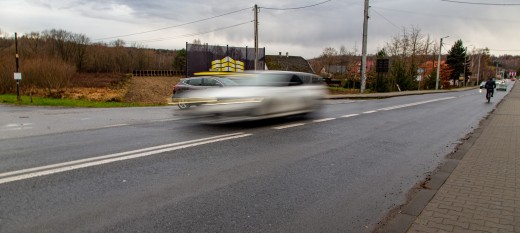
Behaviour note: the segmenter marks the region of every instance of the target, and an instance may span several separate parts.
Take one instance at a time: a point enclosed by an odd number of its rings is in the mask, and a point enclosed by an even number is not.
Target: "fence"
[[[185,71],[169,70],[134,70],[132,73],[133,76],[183,76],[185,75]]]

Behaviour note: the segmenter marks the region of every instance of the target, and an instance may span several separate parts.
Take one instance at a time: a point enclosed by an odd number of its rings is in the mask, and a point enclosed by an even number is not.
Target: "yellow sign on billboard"
[[[210,71],[216,71],[235,72],[244,72],[244,62],[236,60],[228,56],[227,56],[222,59],[212,61]]]

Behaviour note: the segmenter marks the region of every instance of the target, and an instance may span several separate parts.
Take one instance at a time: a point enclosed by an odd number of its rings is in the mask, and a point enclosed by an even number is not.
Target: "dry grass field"
[[[71,86],[67,88],[63,91],[62,96],[66,98],[77,99],[84,99],[93,101],[110,102],[124,102],[150,104],[167,104],[172,93],[172,87],[179,81],[181,77],[132,77],[121,74],[104,73],[106,74],[78,74],[73,78]],[[33,90],[34,95],[44,95],[44,90]]]
[[[172,94],[172,89],[175,84],[179,81],[181,77],[132,77],[129,81],[126,89],[126,93],[124,97],[124,101],[129,102],[151,104],[167,104]]]

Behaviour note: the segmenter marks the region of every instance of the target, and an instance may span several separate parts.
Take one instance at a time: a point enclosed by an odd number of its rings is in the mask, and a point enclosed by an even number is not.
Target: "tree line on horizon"
[[[437,66],[439,51],[439,45],[428,35],[423,34],[418,27],[404,28],[401,33],[391,38],[389,42],[375,54],[367,56],[367,63],[373,64],[367,70],[367,89],[379,92],[383,92],[405,90],[434,89],[437,76]],[[449,50],[447,54],[442,55],[440,70],[439,87],[450,88],[453,84],[466,85],[475,85],[479,74],[478,80],[482,81],[495,76],[497,63],[500,69],[516,71],[520,76],[520,56],[505,55],[498,57],[490,55],[489,49],[474,50],[470,51],[466,48],[461,40],[457,40],[452,46],[444,44],[443,51]],[[349,51],[342,45],[339,50],[332,47],[325,48],[320,56],[309,61],[315,72],[320,72],[327,77],[342,80],[342,86],[346,88],[360,88],[360,75],[359,71],[361,58],[358,54],[356,49]],[[376,73],[375,64],[377,59],[389,59],[389,70],[385,73]],[[480,71],[478,64],[480,59]],[[418,79],[419,74],[423,77]],[[419,71],[425,72],[421,75]]]
[[[20,35],[17,37],[19,60],[19,70],[22,74],[21,88],[45,88],[50,92],[68,86],[75,74],[82,73],[130,73],[134,70],[164,70],[183,69],[174,61],[178,50],[150,49],[142,45],[135,43],[127,45],[125,41],[118,39],[108,43],[100,42],[93,42],[83,34],[69,32],[64,30],[54,29]],[[15,62],[16,46],[14,37],[2,36],[0,40],[0,93],[13,93],[16,87],[13,75],[16,67]]]
[[[86,35],[57,29],[52,29],[39,32],[33,32],[18,36],[19,71],[23,73],[22,89],[41,88],[48,90],[50,96],[54,90],[59,90],[70,85],[72,78],[79,73],[130,73],[134,70],[184,70],[186,63],[186,49],[177,50],[151,49],[136,43],[128,45],[124,40],[119,39],[109,42],[93,42]],[[386,58],[390,60],[389,73],[376,73],[374,69],[369,69],[367,73],[367,87],[373,91],[384,92],[402,90],[435,89],[436,67],[439,45],[428,36],[423,34],[418,27],[403,28],[403,32],[395,36],[376,54],[368,56],[369,61],[374,61],[378,58]],[[444,63],[441,67],[441,86],[449,86],[450,80],[454,83],[464,74],[464,84],[477,74],[477,61],[480,60],[480,80],[493,76],[496,70],[496,64],[508,69],[516,69],[520,75],[520,56],[505,55],[498,57],[491,56],[487,49],[469,52],[459,39],[443,57]],[[324,69],[326,76],[342,80],[342,86],[348,88],[360,88],[359,65],[360,57],[355,49],[351,52],[342,45],[339,51],[331,47],[325,48],[322,54],[309,62],[317,74]],[[14,93],[16,87],[13,75],[15,68],[15,39],[4,34],[0,39],[0,93]],[[417,81],[418,69],[430,62],[432,69],[421,81]],[[327,68],[341,65],[343,72],[328,72]],[[199,39],[193,43],[201,43]]]

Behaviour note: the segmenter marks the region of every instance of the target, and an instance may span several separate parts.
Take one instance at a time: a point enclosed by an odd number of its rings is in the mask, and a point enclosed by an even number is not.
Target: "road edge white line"
[[[8,172],[0,173],[0,178],[5,177],[26,173],[55,168],[61,167],[99,160],[100,160],[137,153],[154,150],[186,144],[200,142],[200,141],[216,139],[220,138],[233,136],[245,134],[242,132],[220,135],[198,139],[190,140],[182,142],[179,142],[162,145],[146,148],[129,151],[111,154],[82,159],[60,163],[49,165],[31,168]]]
[[[51,169],[9,177],[0,179],[0,184],[21,180],[37,177],[59,173],[67,171],[73,170],[100,165],[106,164],[114,162],[132,159],[153,155],[176,150],[217,142],[250,136],[253,134],[239,134],[239,135],[221,138],[219,138],[212,140],[198,142],[190,144],[183,145],[152,151],[124,156],[120,157],[112,158],[101,160],[85,163]]]

